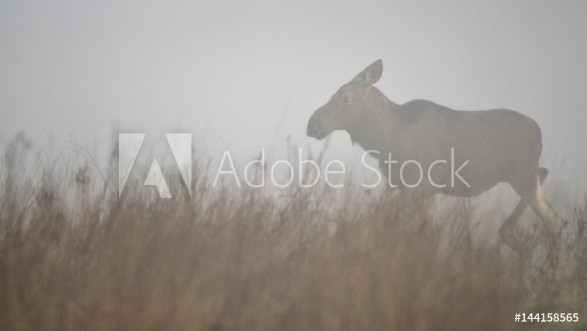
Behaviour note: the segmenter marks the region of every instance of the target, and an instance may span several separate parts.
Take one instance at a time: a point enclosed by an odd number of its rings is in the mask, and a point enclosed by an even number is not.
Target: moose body
[[[422,181],[418,188],[428,192],[441,193],[462,197],[471,197],[481,194],[501,182],[509,183],[522,199],[516,210],[501,227],[500,236],[509,247],[519,249],[513,233],[516,221],[528,203],[545,225],[551,234],[559,233],[560,223],[557,214],[544,195],[541,184],[548,171],[539,167],[542,144],[541,132],[537,123],[529,117],[511,110],[499,109],[476,111],[460,111],[447,108],[426,100],[416,100],[400,105],[391,101],[373,85],[381,76],[383,68],[381,60],[377,60],[336,92],[328,103],[317,109],[308,122],[307,135],[321,140],[334,130],[345,130],[350,134],[351,140],[366,150],[379,152],[372,155],[379,158],[380,169],[394,183],[400,183],[399,166],[391,167],[386,161],[389,157],[401,164],[412,159],[421,165],[424,174],[414,166],[401,174],[407,183],[415,183],[422,175],[426,176],[429,168],[430,181]],[[456,164],[467,164],[458,173],[465,181],[454,180],[453,170],[447,163],[435,164],[452,158]]]

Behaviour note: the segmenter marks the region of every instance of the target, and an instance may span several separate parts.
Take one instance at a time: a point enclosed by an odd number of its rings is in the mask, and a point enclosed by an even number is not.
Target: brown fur
[[[541,130],[534,120],[513,110],[497,109],[478,111],[458,111],[424,100],[414,100],[401,105],[392,102],[373,85],[382,75],[382,60],[377,60],[348,83],[342,86],[328,103],[318,109],[311,117],[308,123],[308,135],[321,140],[334,130],[346,130],[353,140],[366,150],[379,151],[381,169],[394,183],[399,184],[399,166],[392,167],[391,173],[387,173],[388,165],[383,163],[391,152],[392,159],[401,164],[408,160],[415,160],[422,164],[425,179],[428,166],[436,160],[447,160],[449,164],[434,166],[431,178],[438,184],[446,184],[446,188],[436,188],[424,179],[420,187],[432,192],[464,197],[472,197],[484,192],[501,182],[509,183],[522,198],[519,209],[528,203],[553,235],[559,232],[560,219],[542,192],[539,163],[542,147]],[[451,188],[450,150],[454,147],[456,168],[468,160],[469,162],[459,173],[471,187],[456,179]],[[501,238],[512,248],[511,240],[517,216],[508,218],[508,226],[500,230]],[[403,172],[407,183],[417,182],[418,171],[412,166],[412,173]]]

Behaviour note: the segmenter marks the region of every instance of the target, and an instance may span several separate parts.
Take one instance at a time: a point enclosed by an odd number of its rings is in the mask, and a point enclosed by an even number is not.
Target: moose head
[[[324,139],[327,135],[336,130],[350,130],[357,121],[361,118],[373,107],[374,99],[371,93],[373,84],[379,80],[382,74],[383,68],[383,62],[379,59],[367,67],[349,82],[340,87],[327,103],[315,111],[309,120],[307,128],[307,136],[319,139]]]

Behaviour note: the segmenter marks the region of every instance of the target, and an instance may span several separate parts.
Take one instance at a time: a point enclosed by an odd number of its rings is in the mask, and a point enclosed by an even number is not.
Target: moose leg
[[[561,221],[558,216],[556,210],[552,207],[550,203],[545,196],[541,186],[539,184],[531,195],[530,193],[528,198],[528,202],[530,206],[539,217],[542,221],[544,225],[552,236],[557,236],[559,233],[561,225]]]
[[[522,198],[510,216],[506,220],[499,229],[499,233],[500,237],[505,244],[512,249],[517,251],[521,248],[514,234],[515,226],[520,217],[528,205],[528,201],[522,197]],[[548,169],[541,167],[539,169],[539,183],[541,186],[548,174]]]

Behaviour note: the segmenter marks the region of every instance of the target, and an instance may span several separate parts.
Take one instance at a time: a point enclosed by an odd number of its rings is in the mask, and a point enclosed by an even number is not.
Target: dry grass
[[[540,227],[526,229],[520,233],[529,249],[518,258],[502,247],[483,247],[473,243],[469,209],[457,207],[441,222],[432,222],[426,211],[429,201],[381,193],[368,193],[357,187],[336,192],[323,187],[310,190],[290,189],[276,196],[253,190],[234,190],[227,186],[210,191],[196,169],[193,197],[161,200],[151,191],[127,189],[120,199],[103,184],[111,180],[90,175],[87,167],[69,176],[63,168],[47,166],[40,176],[27,175],[23,164],[28,143],[23,135],[14,140],[3,157],[0,188],[0,330],[58,329],[63,330],[181,330],[186,329],[307,330],[311,329],[394,330],[478,330],[515,329],[514,312],[578,312],[582,321],[587,317],[587,214],[584,207],[577,208],[575,217],[567,222],[558,254],[540,254],[543,243]],[[559,323],[544,327],[577,327],[577,324]]]

